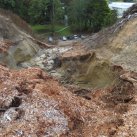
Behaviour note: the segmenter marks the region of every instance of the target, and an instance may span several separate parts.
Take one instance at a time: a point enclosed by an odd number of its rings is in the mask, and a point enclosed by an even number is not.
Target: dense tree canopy
[[[64,15],[68,15],[69,19],[69,25],[70,23],[72,29],[78,31],[90,31],[94,32],[98,31],[103,27],[107,26],[111,24],[116,20],[115,16],[113,16],[113,12],[108,8],[107,0],[0,0],[0,8],[8,9],[11,10],[16,13],[28,22],[31,23],[36,24],[55,23],[59,22],[61,23],[64,19]]]
[[[40,23],[44,21],[45,19],[46,21],[46,13],[48,8],[49,2],[49,0],[31,0],[30,5],[29,12],[27,13],[31,16],[30,17],[31,22],[36,23],[34,22],[39,23]]]
[[[7,10],[10,10],[17,14],[27,21],[29,21],[28,12],[28,11],[30,0],[0,0],[0,8],[3,8]]]
[[[71,4],[70,5],[70,13],[69,11],[70,23],[71,23],[73,28],[82,31],[91,31],[95,32],[101,29],[101,28],[113,23],[114,20],[112,11],[109,8],[106,0],[98,0],[100,1],[94,0],[72,0]]]
[[[5,8],[3,9],[11,10],[15,13],[21,16],[22,18],[31,23],[41,23],[50,22],[52,19],[53,13],[54,11],[54,16],[56,20],[61,19],[63,16],[63,9],[62,9],[60,0],[0,0],[0,8]],[[54,10],[53,12],[53,8],[54,6]]]

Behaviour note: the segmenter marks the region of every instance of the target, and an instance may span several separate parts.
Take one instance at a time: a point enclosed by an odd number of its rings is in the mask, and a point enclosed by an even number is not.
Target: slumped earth
[[[29,27],[26,23],[21,24],[13,21],[13,17],[20,21],[21,19],[14,15],[5,11],[0,11],[0,64],[0,137],[83,137],[137,137],[137,130],[137,69],[136,64],[137,56],[136,52],[137,38],[137,5],[135,5],[125,13],[124,17],[113,26],[87,38],[85,40],[76,42],[66,46],[50,46],[39,41],[32,36],[29,31]]]

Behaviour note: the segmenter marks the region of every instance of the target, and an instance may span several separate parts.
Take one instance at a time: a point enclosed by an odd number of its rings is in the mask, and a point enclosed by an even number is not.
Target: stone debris
[[[32,68],[17,70],[10,70],[4,66],[0,66],[0,132],[0,137],[22,136],[25,137],[31,136],[34,137],[53,137],[57,136],[62,137],[76,137],[80,136],[85,137],[92,137],[104,136],[108,137],[111,135],[118,137],[133,136],[137,134],[136,131],[137,125],[133,123],[136,119],[136,91],[136,79],[137,74],[135,73],[126,72],[122,69],[119,75],[120,75],[120,80],[118,84],[113,87],[105,89],[99,90],[84,90],[78,89],[74,86],[65,88],[59,84],[57,80],[54,79],[42,70],[38,68]],[[114,67],[117,69],[120,67]],[[133,128],[128,128],[131,126]]]
[[[55,62],[54,60],[59,57],[62,56],[63,53],[67,53],[66,52],[71,50],[72,49],[71,45],[70,47],[56,47],[49,49],[42,49],[37,53],[36,57],[32,58],[29,62],[24,62],[20,64],[21,67],[28,68],[30,66],[37,66],[44,70],[49,71],[53,70],[54,68]]]
[[[11,71],[4,67],[0,65],[0,88],[1,86],[0,95],[0,107],[2,111],[0,111],[0,137],[7,136],[5,137],[16,136],[34,136],[38,137],[41,136],[50,137],[59,136],[65,134],[69,131],[69,124],[71,120],[75,114],[73,115],[77,109],[76,104],[81,102],[74,96],[71,97],[71,94],[66,89],[61,87],[56,81],[41,70],[36,68],[32,68],[25,70],[18,70],[20,71],[11,70]],[[74,105],[70,104],[73,99]],[[85,109],[84,105],[84,107],[79,109]],[[75,105],[75,100],[77,102]]]

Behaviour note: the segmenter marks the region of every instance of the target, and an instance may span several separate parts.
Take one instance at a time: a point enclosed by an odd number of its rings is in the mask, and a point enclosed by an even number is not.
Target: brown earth
[[[42,137],[46,136],[52,137],[58,136],[65,137],[98,137],[102,136],[111,137],[111,136],[116,137],[135,136],[137,135],[136,128],[136,113],[137,115],[136,106],[136,78],[137,74],[133,73],[129,73],[121,72],[120,82],[112,88],[105,89],[92,91],[84,91],[73,88],[66,89],[59,84],[57,80],[53,79],[40,69],[36,68],[25,69],[17,71],[15,70],[10,70],[0,65],[0,126],[0,137],[22,136],[27,137],[25,136]],[[87,97],[80,96],[83,92]],[[70,92],[69,89],[74,92]]]
[[[48,73],[39,68],[33,67],[27,62],[29,68],[16,70],[10,69],[4,65],[0,65],[0,137],[62,137],[137,137],[137,117],[137,85],[136,50],[137,26],[136,5],[128,11],[121,20],[116,23],[115,25],[89,37],[80,43],[75,43],[71,45],[71,48],[54,48],[48,51],[46,49],[42,49],[42,54],[36,56],[40,66],[42,61],[44,61],[51,66],[55,54],[59,54],[55,51],[61,50],[59,56],[55,56],[59,62],[59,66],[54,70],[61,75],[61,82],[56,78],[51,77]],[[44,44],[34,38],[28,33],[19,29],[18,25],[8,17],[1,13],[0,18],[0,39],[0,56],[1,64],[5,63],[7,66],[14,67],[19,64],[32,58],[36,61],[33,57],[40,48],[38,45]],[[46,55],[47,53],[48,59],[46,60]]]

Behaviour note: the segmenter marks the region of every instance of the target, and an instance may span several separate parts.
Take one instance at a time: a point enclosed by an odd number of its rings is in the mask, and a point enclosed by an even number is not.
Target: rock
[[[22,62],[19,66],[22,68],[27,68],[31,67],[30,64],[31,63],[24,62],[23,64]]]
[[[47,56],[44,54],[40,56],[42,59],[43,59]]]

